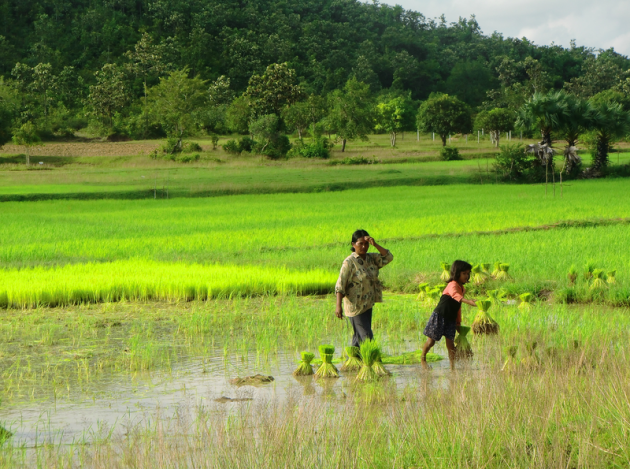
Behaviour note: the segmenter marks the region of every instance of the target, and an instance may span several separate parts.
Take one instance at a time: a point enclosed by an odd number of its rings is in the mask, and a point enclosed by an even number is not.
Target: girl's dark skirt
[[[456,332],[456,322],[446,320],[435,311],[434,311],[428,321],[423,333],[426,336],[436,341],[440,341],[443,336],[450,340],[454,340]]]

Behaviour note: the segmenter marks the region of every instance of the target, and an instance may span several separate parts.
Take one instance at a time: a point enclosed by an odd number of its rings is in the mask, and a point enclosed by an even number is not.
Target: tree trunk
[[[596,156],[593,162],[593,168],[598,171],[600,171],[606,168],[608,164],[608,154],[609,148],[608,139],[604,137],[598,137],[596,145]]]
[[[446,134],[442,134],[440,135],[443,147],[447,146],[446,145],[447,134],[446,136]]]
[[[341,152],[344,152],[345,150],[346,143],[346,139],[344,139],[346,138],[342,139],[342,147]]]
[[[391,132],[390,137],[390,142],[392,147],[395,147],[396,143],[396,132]]]
[[[298,130],[298,135],[300,142],[302,139],[302,131],[299,127],[297,130]]]
[[[552,146],[551,129],[545,128],[546,129],[542,129],[542,140],[543,138],[542,144],[546,144],[550,147]]]
[[[497,149],[499,147],[500,137],[500,132],[496,132],[495,135],[495,145]]]

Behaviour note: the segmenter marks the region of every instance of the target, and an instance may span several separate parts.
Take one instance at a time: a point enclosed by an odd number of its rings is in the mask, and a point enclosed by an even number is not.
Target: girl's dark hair
[[[369,235],[367,231],[360,229],[358,229],[353,233],[352,238],[352,243],[356,243],[359,239]],[[351,251],[354,252],[356,248],[352,247],[351,246]]]
[[[472,270],[472,265],[465,261],[459,260],[455,260],[452,264],[450,268],[450,278],[448,282],[454,281],[458,281],[461,273],[468,270]]]

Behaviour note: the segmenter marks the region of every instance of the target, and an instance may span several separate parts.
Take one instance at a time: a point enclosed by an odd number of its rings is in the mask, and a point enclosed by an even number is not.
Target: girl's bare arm
[[[463,299],[462,298],[462,302],[472,306],[477,306],[475,300]]]

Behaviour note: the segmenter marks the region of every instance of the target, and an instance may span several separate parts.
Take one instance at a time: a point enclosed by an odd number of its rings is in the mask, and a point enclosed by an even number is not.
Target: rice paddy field
[[[431,149],[406,149],[416,160],[394,165],[336,166],[273,163],[267,166],[236,160],[210,184],[241,184],[237,194],[208,197],[108,198],[87,179],[83,186],[95,194],[92,200],[48,198],[0,202],[0,467],[354,467],[358,468],[483,467],[627,467],[630,463],[630,347],[630,183],[624,178],[570,181],[562,185],[515,185],[473,180],[483,173],[483,161],[433,162]],[[371,383],[358,382],[356,372],[340,371],[340,378],[293,376],[303,350],[316,353],[321,344],[332,344],[337,367],[353,330],[347,321],[335,318],[334,285],[343,259],[349,254],[351,233],[363,227],[394,255],[394,261],[380,272],[386,290],[384,302],[375,307],[373,328],[389,375]],[[464,258],[474,264],[509,264],[509,278],[468,284],[466,296],[477,299],[499,294],[488,311],[500,326],[497,336],[470,335],[474,358],[458,361],[451,372],[442,340],[434,350],[441,358],[427,371],[417,362],[424,326],[437,301],[430,288],[440,284],[441,264]],[[75,162],[46,171],[21,171],[0,165],[0,193],[14,195],[76,193],[81,178]],[[114,172],[142,171],[115,156],[73,156],[67,158],[102,158],[101,177],[111,179],[115,192],[122,188]],[[274,379],[245,385],[236,379],[260,373]],[[471,325],[478,311],[465,304],[462,323]],[[319,183],[337,184],[334,191],[311,191]],[[196,169],[188,168],[188,178],[207,178]],[[416,182],[440,176],[440,185]]]

